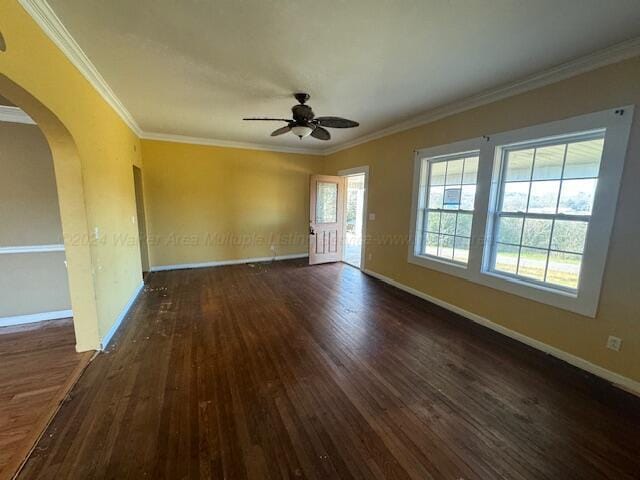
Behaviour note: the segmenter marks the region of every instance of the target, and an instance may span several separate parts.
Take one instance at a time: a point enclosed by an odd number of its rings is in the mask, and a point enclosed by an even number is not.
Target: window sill
[[[408,258],[409,263],[423,267],[463,278],[467,278],[468,274],[468,265],[461,263],[426,255],[417,255],[410,251]]]
[[[576,313],[588,317],[594,318],[597,311],[597,296],[588,294],[584,291],[575,293],[533,284],[519,279],[507,276],[491,271],[479,269],[475,272],[466,265],[437,259],[433,257],[419,256],[411,252],[408,257],[409,263],[450,275],[484,286],[515,295],[547,305]]]

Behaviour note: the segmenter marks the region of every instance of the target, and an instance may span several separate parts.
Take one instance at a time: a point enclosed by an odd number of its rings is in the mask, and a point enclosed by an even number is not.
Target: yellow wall
[[[141,281],[139,249],[138,242],[129,240],[137,238],[137,229],[131,218],[136,216],[132,164],[140,164],[140,143],[137,137],[81,74],[45,35],[39,27],[15,0],[0,0],[0,28],[7,45],[6,53],[0,52],[0,93],[25,110],[37,120],[51,145],[59,190],[61,213],[70,278],[72,303],[74,309],[77,347],[81,350],[97,348],[102,337],[106,334]],[[85,236],[97,226],[103,234],[97,242],[88,243]],[[73,169],[73,156],[79,157],[80,169]],[[28,96],[13,84],[29,92]],[[84,261],[86,255],[90,256],[90,262]]]
[[[632,130],[598,313],[596,318],[589,318],[538,303],[408,263],[406,241],[389,246],[371,244],[366,247],[371,259],[366,261],[366,268],[504,326],[632,379],[640,382],[640,303],[637,296],[640,291],[640,256],[637,249],[640,236],[640,122],[637,111]],[[434,146],[628,104],[640,105],[640,58],[634,58],[542,88],[452,116],[423,126],[366,143],[331,155],[325,161],[325,173],[334,173],[341,169],[362,165],[371,166],[367,211],[376,213],[376,220],[367,222],[367,232],[374,240],[389,235],[408,236],[410,228],[413,151],[418,148]],[[623,338],[623,348],[617,353],[604,348],[609,334]]]
[[[144,185],[151,266],[183,264],[273,256],[272,244],[278,256],[308,252],[308,203],[309,175],[320,170],[323,157],[210,146],[143,140],[142,147],[144,162]]]

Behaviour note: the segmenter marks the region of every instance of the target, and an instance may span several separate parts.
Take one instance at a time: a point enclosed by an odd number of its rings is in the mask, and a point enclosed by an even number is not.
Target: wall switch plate
[[[609,336],[606,344],[607,348],[611,350],[618,351],[621,349],[622,341],[623,340],[618,337],[612,336]]]
[[[369,213],[368,215],[368,219],[371,221],[375,221],[376,217],[376,214],[374,213]]]

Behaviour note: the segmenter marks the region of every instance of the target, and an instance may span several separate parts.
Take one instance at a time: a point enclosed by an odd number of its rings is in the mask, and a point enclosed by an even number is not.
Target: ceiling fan
[[[331,136],[329,132],[325,127],[332,128],[351,128],[359,126],[358,122],[338,117],[330,116],[316,117],[311,107],[305,104],[309,100],[310,95],[306,93],[295,93],[294,96],[300,104],[292,106],[293,119],[273,118],[245,118],[242,120],[255,121],[282,121],[287,122],[286,126],[277,129],[271,133],[271,136],[276,136],[291,132],[301,139],[310,135],[315,138],[321,140],[330,140]]]

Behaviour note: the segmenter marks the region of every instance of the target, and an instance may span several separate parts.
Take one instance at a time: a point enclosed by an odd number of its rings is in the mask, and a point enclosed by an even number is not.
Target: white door
[[[309,264],[315,264],[338,261],[342,260],[343,236],[343,213],[344,191],[344,177],[337,176],[313,175],[310,181],[310,217],[309,240]]]

